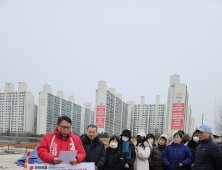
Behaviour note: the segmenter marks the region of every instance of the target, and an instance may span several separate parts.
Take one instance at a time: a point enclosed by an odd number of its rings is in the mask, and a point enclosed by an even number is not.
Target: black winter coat
[[[109,147],[106,150],[106,158],[105,163],[103,167],[103,170],[121,170],[122,167],[124,162],[123,155],[123,153],[119,148],[118,146],[116,149],[113,149]]]
[[[82,141],[83,146],[86,153],[86,156],[84,161],[82,162],[95,162],[95,165],[99,168],[97,169],[102,170],[103,164],[104,166],[106,154],[104,145],[103,143],[98,136],[92,141],[86,136],[88,135],[82,135],[80,138]]]
[[[151,161],[149,156],[148,160],[149,164],[149,170],[153,170],[153,168],[151,164],[153,163],[151,162],[152,160]],[[157,146],[154,141],[152,145],[153,148],[152,149],[156,146]],[[152,151],[152,150],[151,149],[151,151]]]
[[[127,162],[125,160],[122,167],[122,170],[133,170],[134,168],[133,167],[136,157],[135,147],[133,143],[131,141],[129,145],[129,146],[131,150],[131,161],[127,164],[129,164],[129,168],[127,169],[124,167]],[[123,150],[122,145],[123,141],[120,139],[119,147],[122,152]]]
[[[192,160],[192,165],[194,162],[195,158],[196,150],[200,143],[200,140],[198,143],[192,140],[191,139],[188,143],[188,145],[187,145],[190,149],[193,157]]]
[[[192,168],[192,170],[222,170],[222,152],[220,147],[214,142],[213,143],[211,138],[208,139],[200,142],[199,146],[197,147],[194,164]]]
[[[158,145],[156,146],[152,149],[151,154],[149,158],[150,158],[150,165],[152,168],[152,170],[165,170],[165,167],[162,162],[162,154],[164,150],[166,147],[166,145]]]
[[[222,142],[218,144],[221,149],[222,149]]]

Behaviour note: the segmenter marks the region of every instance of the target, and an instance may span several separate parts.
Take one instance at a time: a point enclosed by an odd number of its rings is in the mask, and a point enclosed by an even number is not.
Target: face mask
[[[111,144],[110,142],[110,147],[113,148],[117,148],[118,145],[116,143],[112,142]]]
[[[145,142],[144,141],[144,139],[137,139],[137,144]]]
[[[199,137],[193,137],[193,139],[196,143],[197,142],[199,141]]]
[[[122,136],[122,140],[126,142],[127,141],[129,141],[129,137],[125,136]]]
[[[153,143],[153,139],[148,139],[148,143],[149,141],[152,145]]]
[[[217,143],[221,143],[221,139],[215,139],[213,140]]]

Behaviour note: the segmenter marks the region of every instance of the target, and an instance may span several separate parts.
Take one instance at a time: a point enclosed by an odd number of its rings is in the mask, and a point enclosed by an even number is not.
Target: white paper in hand
[[[60,164],[69,164],[70,161],[74,161],[76,157],[76,155],[78,151],[76,150],[72,151],[60,151],[59,160],[62,160],[62,163]]]

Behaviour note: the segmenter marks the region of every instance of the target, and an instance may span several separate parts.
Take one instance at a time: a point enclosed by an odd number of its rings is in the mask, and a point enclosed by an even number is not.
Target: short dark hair
[[[160,139],[164,139],[166,141],[168,140],[166,138],[162,136],[161,138],[160,136]]]
[[[91,126],[90,124],[87,128],[87,131],[89,127],[94,128],[96,128],[96,132],[97,130],[98,129],[96,125],[91,124]]]
[[[179,132],[178,132],[174,134],[173,138],[178,135],[182,140],[183,138],[183,134]]]
[[[72,124],[72,122],[70,118],[68,116],[64,115],[62,117],[61,115],[58,119],[57,125],[60,125],[61,121],[64,120],[71,124]]]
[[[120,139],[116,136],[112,136],[109,141],[110,144],[111,141],[116,139],[116,140],[118,143],[119,145]]]

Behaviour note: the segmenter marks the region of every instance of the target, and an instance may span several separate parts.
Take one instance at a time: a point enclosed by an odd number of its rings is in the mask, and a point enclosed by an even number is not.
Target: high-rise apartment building
[[[28,86],[27,84],[23,82],[19,82],[18,85],[18,92],[15,92],[15,86],[11,83],[5,83],[5,88],[3,93],[2,94],[0,90],[0,133],[8,131],[11,133],[24,133],[26,132],[33,133],[33,122],[34,118],[33,117],[35,109],[34,100],[33,95],[29,92],[28,91]]]
[[[37,134],[44,134],[48,133],[53,132],[57,125],[58,116],[65,115],[72,119],[72,125],[71,129],[72,133],[74,133],[80,135],[81,121],[81,117],[82,107],[76,104],[73,96],[68,96],[68,100],[64,100],[64,95],[62,91],[57,91],[57,96],[53,95],[52,96],[52,91],[50,86],[48,85],[44,85],[43,88],[43,92],[42,90],[39,94],[39,106],[37,120]]]
[[[92,106],[92,103],[88,102],[85,102],[83,105],[82,109],[81,118],[81,125],[80,134],[85,134],[87,130],[87,128],[90,124],[94,124],[94,111],[91,110]]]
[[[189,134],[191,137],[194,131],[195,131],[195,127],[194,126],[195,122],[194,117],[191,117],[191,122],[190,123],[191,125],[189,130]]]
[[[130,117],[130,119],[128,119],[128,129],[130,129],[133,135],[135,137],[142,128],[144,130],[146,134],[151,133],[155,134],[155,133],[159,134],[163,133],[163,127],[164,117],[166,110],[166,105],[162,104],[160,104],[160,98],[159,94],[156,98],[156,104],[148,104],[150,105],[145,104],[145,97],[143,96],[142,95],[140,104],[136,105],[135,102],[131,101],[125,102],[127,103],[129,108],[127,109],[129,110],[128,115],[129,113],[128,118]]]
[[[178,75],[172,75],[170,78],[170,85],[168,89],[167,111],[166,118],[164,122],[164,131],[168,132],[172,138],[174,133],[175,133],[179,130],[183,130],[188,134],[191,130],[188,129],[191,127],[191,112],[192,114],[191,106],[188,105],[188,101],[189,95],[187,91],[187,85],[185,84],[180,83],[180,76]]]
[[[35,103],[33,109],[33,130],[32,130],[35,135],[37,132],[37,119],[38,111],[38,107]]]
[[[106,83],[105,81],[101,81],[99,82],[98,83],[98,88],[96,91],[95,113],[95,120],[94,122],[98,128],[98,132],[106,132],[110,135],[117,134],[115,135],[120,135],[122,131],[123,130],[127,128],[128,114],[128,105],[124,102],[122,100],[122,95],[120,94],[116,94],[114,88],[111,88],[107,89]]]

